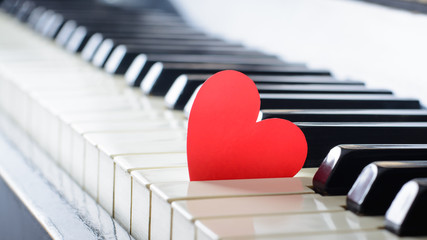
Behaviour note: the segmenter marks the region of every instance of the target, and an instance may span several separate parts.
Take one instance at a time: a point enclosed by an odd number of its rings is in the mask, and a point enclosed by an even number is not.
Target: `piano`
[[[2,0],[0,16],[0,146],[0,231],[4,239],[341,239],[427,239],[425,229],[425,166],[427,159],[427,113],[424,107],[426,99],[419,80],[423,78],[422,56],[424,36],[416,27],[400,19],[411,19],[420,25],[425,16],[356,1],[306,0],[259,5],[254,2],[164,1],[129,1]],[[247,74],[254,80],[261,95],[260,119],[285,118],[301,127],[307,139],[309,151],[304,167],[294,178],[250,179],[189,182],[185,147],[187,118],[198,87],[212,74],[225,69],[235,69]],[[401,48],[387,38],[396,36],[422,42]],[[376,18],[392,20],[405,34],[391,30]],[[373,39],[364,43],[353,36],[359,34]],[[328,37],[331,31],[343,33],[337,38]],[[384,54],[377,53],[379,46],[386,50]],[[388,188],[379,185],[385,178]],[[417,57],[407,64],[409,56]],[[395,12],[397,21],[389,17]],[[237,15],[240,21],[230,20]],[[293,25],[299,21],[301,29]]]

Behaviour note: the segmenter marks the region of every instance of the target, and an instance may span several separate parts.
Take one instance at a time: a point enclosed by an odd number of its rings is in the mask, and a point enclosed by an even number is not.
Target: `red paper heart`
[[[289,121],[282,119],[268,119],[256,123],[260,107],[260,99],[258,91],[253,81],[245,75],[237,71],[227,70],[218,73],[209,78],[200,89],[195,99],[189,116],[187,142],[187,151],[188,165],[191,181],[209,180],[258,178],[292,177],[301,169],[305,161],[307,153],[307,143],[304,135],[298,127]]]

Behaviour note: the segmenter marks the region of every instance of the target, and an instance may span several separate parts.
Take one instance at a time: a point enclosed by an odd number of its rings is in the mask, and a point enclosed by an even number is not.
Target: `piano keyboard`
[[[156,9],[146,9],[136,12],[90,2],[84,8],[81,1],[58,3],[48,0],[32,2],[6,1],[2,5],[9,13],[0,13],[0,31],[6,34],[0,40],[0,104],[1,114],[12,120],[25,134],[18,134],[2,121],[2,130],[25,156],[53,183],[61,180],[52,171],[52,166],[38,158],[33,142],[59,166],[135,239],[405,239],[385,230],[385,216],[360,216],[346,210],[346,195],[330,196],[318,194],[313,189],[313,179],[318,167],[331,149],[338,144],[427,144],[427,114],[416,99],[395,97],[389,90],[366,88],[362,82],[336,79],[327,71],[308,68],[302,64],[284,62],[273,56],[247,49],[235,43],[228,43],[189,28],[176,15]],[[185,105],[191,106],[191,96],[210,74],[228,68],[241,70],[254,80],[261,93],[261,107],[260,118],[280,117],[292,120],[299,126],[307,137],[309,153],[305,167],[293,178],[230,180],[195,182],[189,182],[186,160],[186,131],[187,121],[183,110]],[[27,21],[26,25],[10,17],[10,14]],[[112,9],[116,10],[116,21],[112,20]],[[56,40],[41,37],[40,33]],[[110,27],[101,25],[104,20]]]

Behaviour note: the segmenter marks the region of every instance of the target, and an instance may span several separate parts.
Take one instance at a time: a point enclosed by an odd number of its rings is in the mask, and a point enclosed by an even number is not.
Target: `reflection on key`
[[[427,157],[427,145],[421,144],[383,144],[379,145],[373,144],[355,144],[351,145],[339,145],[331,149],[330,151],[320,166],[313,179],[313,185],[315,190],[323,194],[332,195],[346,195],[362,170],[367,165],[375,161],[398,161],[403,159],[410,160],[425,160]]]
[[[374,162],[365,167],[348,194],[347,201],[347,208],[356,213],[367,215],[384,215],[396,195],[402,186],[408,181],[414,178],[418,178],[427,177],[427,161],[401,161],[385,162]]]
[[[295,177],[293,178],[252,179],[238,180],[199,181],[176,183],[153,184],[150,188],[152,192],[151,223],[151,237],[160,239],[167,238],[171,233],[171,228],[172,212],[171,203],[178,200],[212,198],[241,196],[239,197],[250,196],[285,195],[290,194],[313,193],[312,189],[305,187],[310,185],[311,178],[299,178]]]
[[[345,202],[345,197],[324,197],[313,194],[298,194],[294,195],[271,196],[249,197],[227,198],[204,199],[196,200],[176,201],[172,203],[173,210],[172,239],[191,239],[195,234],[195,229],[194,222],[201,219],[220,218],[224,218],[241,216],[270,215],[296,213],[318,212],[325,211],[344,211],[343,206]]]
[[[292,235],[304,233],[329,233],[353,230],[376,230],[384,225],[382,217],[360,217],[350,212],[346,211],[344,212],[318,213],[300,214],[292,214],[272,216],[243,217],[200,220],[196,222],[197,232],[197,236],[204,236],[200,239],[223,239],[235,237],[248,238],[258,236],[264,236],[280,234],[284,237],[287,235]]]
[[[404,185],[395,198],[386,214],[386,228],[395,233],[402,236],[425,235],[427,234],[427,229],[425,226],[425,217],[427,213],[427,207],[426,203],[427,199],[427,178],[418,178],[410,181]]]

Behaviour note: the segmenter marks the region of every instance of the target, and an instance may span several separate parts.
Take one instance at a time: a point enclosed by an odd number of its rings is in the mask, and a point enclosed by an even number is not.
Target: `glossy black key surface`
[[[333,123],[314,122],[310,123],[296,123],[304,133],[309,147],[305,167],[318,167],[331,148],[340,144],[362,143],[365,144],[427,144],[427,122],[389,123]]]
[[[239,47],[230,48],[211,46],[177,46],[155,45],[138,45],[134,46],[126,45],[119,45],[115,49],[119,48],[121,53],[123,56],[120,62],[121,65],[125,66],[129,66],[136,56],[142,53],[151,54],[196,54],[203,55],[207,54],[228,55],[237,55],[251,57],[264,56],[264,54],[260,52]],[[104,45],[108,45],[110,47],[105,48],[102,59],[99,63],[94,65],[103,66],[114,49],[115,47],[114,42],[108,39],[101,44],[99,48],[95,54],[94,59],[100,52]],[[124,73],[127,69],[126,67],[123,67],[124,71],[120,73]],[[117,69],[115,73],[119,73]]]
[[[161,41],[157,44],[152,43],[150,44],[146,44],[142,41],[138,44],[142,49],[137,51],[143,51],[142,48],[151,47],[165,48],[177,50],[187,48],[184,53],[198,53],[201,51],[207,50],[208,55],[203,53],[199,55],[201,58],[212,55],[208,53],[211,52],[219,55],[222,54],[226,56],[235,56],[235,52],[239,56],[242,51],[240,50],[244,50],[244,54],[253,52],[240,46],[223,44],[216,45],[208,43],[209,44],[203,44],[204,41],[195,40],[201,44],[193,44],[194,41],[182,40],[167,41],[170,43],[168,44],[162,44]],[[127,49],[127,45],[120,45],[111,51],[111,56],[107,61],[105,65],[106,72],[122,74],[126,72],[130,66],[140,54],[135,55],[134,53],[130,53]],[[152,61],[154,60],[146,61],[139,74],[141,77],[144,73],[146,74],[152,65],[160,60]],[[203,62],[195,59],[191,62],[187,61],[187,62],[176,59],[175,61],[169,61],[169,59],[163,58],[160,61],[167,63],[193,63],[195,64]],[[216,61],[205,62],[205,63],[216,64],[225,64],[224,62]],[[243,61],[234,64],[242,64],[249,65],[253,63],[246,63]],[[165,56],[170,56],[170,51],[163,52]],[[270,65],[286,65],[282,61],[281,64],[276,63]],[[304,65],[296,65],[299,67],[304,68]],[[261,53],[259,58],[264,59]],[[261,64],[252,64],[256,66]],[[259,54],[255,52],[257,56]],[[261,65],[267,65],[266,63]],[[257,59],[257,57],[252,59]]]
[[[147,33],[128,34],[118,35],[120,37],[114,36],[118,34],[107,34],[95,33],[88,39],[82,50],[82,56],[84,60],[90,61],[92,57],[99,46],[104,40],[109,38],[116,39],[125,38],[123,39],[130,38],[137,38],[149,40],[153,40],[182,41],[220,41],[217,39],[206,36],[178,34],[167,34],[169,33],[161,34],[157,34],[155,35]],[[80,45],[77,42],[76,45]],[[183,56],[182,54],[179,56]]]
[[[76,49],[83,49],[89,38],[93,36],[94,34],[102,32],[103,35],[108,36],[121,35],[125,37],[134,36],[153,36],[154,34],[158,38],[166,38],[175,39],[186,38],[203,39],[207,37],[204,33],[196,32],[189,33],[187,30],[187,32],[165,31],[166,30],[161,31],[154,26],[149,29],[132,28],[132,25],[125,28],[121,28],[117,26],[115,28],[99,29],[101,28],[93,29],[86,26],[79,25],[79,23],[75,20],[67,20],[63,25],[59,31],[56,41],[58,44],[63,46],[68,43],[68,40],[77,28],[81,30],[75,34],[74,38],[76,39],[73,44],[74,44]],[[62,35],[64,35],[63,37],[57,38]]]
[[[295,85],[297,84],[292,85],[278,84],[269,84],[257,83],[256,86],[260,93],[301,93],[324,94],[385,94],[389,95],[393,93],[389,90],[381,89],[375,89],[367,88],[363,86],[345,85],[333,85],[313,84]]]
[[[295,122],[427,122],[427,110],[421,109],[409,109],[411,110],[403,109],[377,109],[373,110],[357,109],[350,110],[342,109],[335,110],[323,109],[309,109],[305,110],[285,109],[261,109],[262,119],[276,118],[280,118]]]
[[[427,178],[418,178],[410,181],[403,186],[393,201],[385,216],[385,225],[386,229],[401,236],[412,236],[427,235],[426,221],[427,211]]]
[[[382,161],[372,163],[365,167],[357,179],[347,195],[346,208],[349,210],[358,214],[369,215],[384,215],[398,192],[405,183],[415,178],[427,178],[427,160],[425,161]]]
[[[271,75],[257,75],[249,74],[248,77],[252,79],[255,83],[264,84],[289,84],[287,85],[296,84],[300,85],[303,84],[311,84],[334,85],[352,85],[363,86],[365,85],[362,81],[346,80],[338,80],[332,76],[328,75],[296,75],[298,76],[286,75],[277,76]],[[186,78],[190,81],[198,81],[202,83],[214,74],[185,74]]]
[[[188,54],[139,54],[134,60],[127,71],[125,75],[126,80],[130,86],[139,87],[143,78],[154,63],[159,62],[191,63],[235,64],[243,64],[266,65],[281,65],[298,66],[302,67],[305,65],[284,62],[271,55],[262,55],[255,57],[250,57],[235,55],[228,55],[206,54],[202,55]],[[188,79],[198,79],[202,83],[212,75],[196,75],[188,74],[192,76]]]
[[[316,192],[328,195],[346,195],[352,186],[364,167],[373,162],[378,161],[398,161],[403,159],[408,160],[425,160],[427,157],[427,145],[421,144],[342,144],[332,148],[322,162],[313,179],[313,186]],[[393,137],[395,142],[398,142],[400,137],[404,141],[411,142],[413,137],[410,132],[401,131],[391,132],[393,131],[390,127],[381,132],[379,130],[375,131],[378,135],[375,140],[379,143],[391,142],[389,135]],[[349,142],[364,142],[371,141],[371,139],[366,140],[356,136],[365,134],[361,132],[349,133],[355,135],[354,140],[351,140],[352,136],[348,136],[347,139],[343,139],[340,143]],[[423,141],[422,137],[415,139],[412,141]],[[328,133],[325,132],[324,138],[328,138]],[[373,133],[368,133],[367,138]],[[342,134],[346,134],[344,131]]]
[[[140,85],[144,93],[155,95],[164,96],[178,76],[182,74],[201,73],[215,73],[224,70],[228,70],[230,69],[240,71],[246,74],[273,75],[325,75],[327,76],[331,74],[327,71],[321,70],[312,70],[299,67],[288,66],[252,66],[244,65],[210,64],[204,64],[202,63],[198,64],[164,63],[158,62],[153,65]]]
[[[398,98],[392,95],[376,94],[353,94],[349,95],[337,94],[277,94],[265,93],[260,94],[261,102],[261,109],[420,109],[420,104],[418,100],[407,98]]]
[[[198,34],[200,33],[194,31],[190,32],[187,30],[180,29],[176,27],[164,27],[154,26],[150,24],[146,25],[144,24],[140,24],[142,25],[121,27],[121,25],[113,26],[107,30],[109,31],[114,31],[126,33],[130,35],[137,33],[145,34],[150,36],[149,39],[156,39],[156,34],[163,35],[167,34],[170,35],[178,34],[181,35],[190,35],[193,33]],[[89,40],[97,31],[91,31],[85,26],[78,26],[70,38],[70,42],[66,44],[74,47],[67,46],[67,49],[73,50],[73,52],[80,52],[84,48],[86,44]],[[118,41],[113,41],[113,47],[115,47],[121,43]],[[108,31],[100,29],[99,32],[103,32]],[[138,45],[135,41],[133,44]],[[227,48],[224,45],[223,48]],[[126,41],[121,40],[125,43]]]
[[[331,92],[345,94],[360,93],[366,91],[368,94],[373,92],[377,93],[392,94],[387,91],[366,89],[364,86],[352,85],[334,85],[326,84],[328,85],[316,84],[287,84],[285,80],[282,84],[277,83],[275,84],[264,84],[255,82],[259,92],[262,93],[268,93],[271,91],[286,93],[318,93],[324,92],[329,93]],[[196,80],[189,80],[185,74],[177,78],[169,90],[165,97],[166,103],[169,108],[178,109],[182,110],[197,87],[203,84],[204,80],[194,79]],[[302,120],[306,122],[311,120]],[[268,111],[274,111],[273,109]]]
[[[153,39],[157,36],[153,33],[162,34],[157,38],[165,38],[164,35],[169,36],[173,36],[177,34],[169,31],[159,33],[158,29],[164,26],[157,24],[156,25],[157,21],[154,22],[151,21],[136,25],[134,31],[127,31],[123,32],[122,28],[116,29],[122,25],[129,25],[125,23],[115,23],[116,25],[112,26],[108,31],[104,30],[103,32],[113,32],[108,35],[113,35],[117,32],[120,33],[127,38],[148,38]],[[85,25],[81,25],[74,20],[71,20],[76,22],[76,30],[81,29],[77,32],[74,32],[73,35],[75,39],[73,43],[75,49],[83,49],[88,41],[92,38],[94,34],[99,33],[95,30],[90,31]],[[48,26],[44,26],[45,29],[44,32],[58,32],[60,27],[65,24],[63,16],[57,15],[52,17],[57,22]],[[180,34],[180,36],[183,35],[190,37],[194,35],[190,34]],[[113,24],[104,23],[108,25],[112,25]],[[52,33],[48,36],[54,36]],[[134,20],[137,22],[139,20]]]

